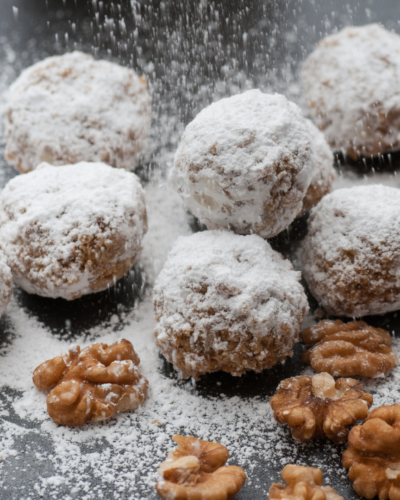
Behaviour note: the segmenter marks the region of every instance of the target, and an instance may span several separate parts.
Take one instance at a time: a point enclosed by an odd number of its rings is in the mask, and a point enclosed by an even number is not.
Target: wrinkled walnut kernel
[[[327,486],[323,486],[323,472],[317,468],[297,466],[291,464],[286,466],[281,473],[282,479],[286,482],[287,486],[285,486],[281,483],[273,483],[269,491],[269,500],[344,500],[333,488]]]
[[[126,340],[122,340],[109,346],[105,344],[93,344],[81,351],[79,346],[70,349],[68,353],[62,356],[58,356],[43,363],[34,370],[33,377],[33,382],[38,389],[49,389],[55,384],[47,399],[47,410],[50,416],[56,423],[72,426],[79,426],[88,421],[97,421],[109,418],[116,413],[136,409],[145,399],[148,387],[148,380],[140,375],[138,368],[140,361],[131,343]]]
[[[365,391],[362,384],[353,379],[339,379],[335,382],[332,376],[326,373],[322,373],[313,377],[299,376],[282,381],[278,387],[276,395],[271,398],[270,402],[275,418],[279,424],[288,424],[294,438],[302,442],[306,442],[318,436],[325,436],[337,443],[346,441],[347,433],[346,427],[367,416],[368,408],[372,405],[373,397]]]
[[[373,377],[377,375],[386,373],[398,365],[398,358],[390,347],[392,341],[390,336],[385,330],[368,326],[364,321],[355,321],[345,324],[339,320],[334,321],[325,320],[312,327],[302,331],[302,341],[306,344],[318,343],[302,355],[302,360],[311,365],[313,369],[319,372],[326,372],[334,376],[341,376],[345,377],[357,375],[367,377]]]
[[[167,460],[161,464],[158,472],[162,475],[162,479],[157,482],[156,487],[158,493],[164,500],[228,500],[233,498],[243,485],[246,479],[246,473],[238,466],[224,466],[229,456],[227,448],[217,442],[209,442],[190,437],[175,435],[172,439],[179,445],[176,449],[169,452]]]
[[[380,500],[400,500],[400,403],[389,406],[384,406],[377,408],[370,412],[364,424],[355,427],[350,431],[348,448],[343,453],[343,466],[349,469],[349,477],[356,492],[365,498],[372,499],[378,496]]]

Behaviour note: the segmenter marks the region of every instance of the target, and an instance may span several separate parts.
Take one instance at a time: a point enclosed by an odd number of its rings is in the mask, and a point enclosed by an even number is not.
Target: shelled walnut
[[[364,424],[355,427],[350,431],[348,448],[343,453],[343,466],[349,469],[349,477],[356,492],[361,496],[368,499],[372,499],[378,496],[380,500],[400,500],[400,403],[389,406],[382,406],[371,411]]]
[[[347,426],[352,425],[358,420],[366,417],[373,400],[373,396],[364,391],[363,385],[354,379],[342,378],[335,381],[332,376],[327,373],[322,373],[312,377],[306,376],[300,376],[283,380],[278,387],[276,395],[271,398],[270,403],[273,410],[275,419],[281,424],[288,424],[294,438],[302,442],[306,442],[317,436],[325,436],[337,443],[346,441],[347,435]]]
[[[290,464],[285,467],[281,473],[282,479],[287,483],[286,487],[281,483],[273,483],[269,491],[269,500],[344,500],[333,488],[327,486],[323,486],[323,473],[318,468],[298,466]]]
[[[238,466],[224,466],[229,456],[227,448],[217,442],[209,442],[190,437],[186,438],[180,435],[174,435],[172,439],[178,444],[177,448],[169,452],[167,460],[162,463],[158,471],[163,476],[156,484],[157,493],[165,500],[228,500],[233,498],[242,487],[246,479],[246,473]]]
[[[33,382],[38,389],[49,389],[54,386],[47,398],[47,410],[51,418],[57,423],[70,426],[79,426],[88,421],[97,421],[109,418],[116,413],[136,409],[145,399],[148,387],[148,382],[146,378],[140,375],[138,368],[140,361],[131,343],[126,340],[121,340],[111,345],[96,343],[82,350],[77,346],[70,349],[68,353],[54,358],[43,363],[34,370],[33,377]]]
[[[319,372],[327,372],[334,376],[340,376],[344,377],[355,376],[373,377],[379,374],[384,374],[398,365],[398,358],[391,348],[392,341],[390,336],[385,330],[372,327],[361,321],[355,321],[344,324],[341,320],[325,320],[312,327],[302,331],[302,341],[306,344],[317,344],[302,355],[302,360],[311,365],[313,369]]]

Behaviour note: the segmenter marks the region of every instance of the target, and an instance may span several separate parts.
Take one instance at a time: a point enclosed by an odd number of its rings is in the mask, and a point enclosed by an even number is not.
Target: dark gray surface
[[[100,22],[97,26],[94,16],[96,1],[0,0],[0,37],[5,37],[16,52],[15,73],[40,58],[77,47],[104,57],[110,57],[146,73],[152,88],[154,101],[153,148],[138,170],[145,183],[151,170],[166,168],[159,161],[159,150],[174,150],[177,136],[163,129],[163,118],[168,115],[176,116],[176,133],[217,93],[224,94],[214,82],[234,83],[239,90],[244,85],[243,74],[262,88],[286,89],[288,74],[295,82],[299,63],[321,36],[347,24],[362,24],[374,21],[382,22],[389,29],[399,30],[400,5],[397,0],[372,0],[359,2],[329,1],[283,1],[228,0],[209,3],[200,16],[199,1],[143,1],[135,3],[135,16],[128,1],[104,2],[102,9],[97,1]],[[143,278],[138,265],[128,278],[120,281],[113,290],[81,299],[71,303],[31,296],[20,290],[15,291],[19,304],[57,335],[72,339],[92,326],[105,324],[114,313],[123,318],[122,313],[131,310],[142,293],[146,293]],[[32,450],[40,451],[45,458],[52,446],[39,431],[18,438],[17,446],[21,453],[6,460],[2,472],[7,490],[0,491],[1,499],[42,498],[33,487],[39,476],[48,477],[54,473],[51,459],[32,460]],[[279,381],[297,374],[304,366],[299,358],[301,349],[298,345],[294,358],[281,366],[262,374],[248,374],[236,380],[223,372],[205,376],[197,385],[197,391],[206,397],[237,396],[244,398],[262,398],[273,394]],[[298,459],[311,465],[317,459],[323,465],[331,482],[346,499],[358,499],[340,467],[340,456],[343,446],[333,446],[322,441],[300,446],[296,445],[287,432],[284,438],[285,447],[297,448]],[[304,233],[305,223],[303,219],[288,231],[274,239],[273,246],[289,255],[293,245]],[[257,469],[260,484],[267,489],[273,478],[279,480],[280,466],[260,462]],[[17,395],[11,389],[0,394],[3,406],[11,412],[5,419],[24,427],[36,428],[32,422],[22,420],[14,413],[9,401]],[[400,323],[395,312],[384,317],[370,318],[370,322],[400,333]],[[14,341],[12,327],[6,317],[0,320],[0,346]],[[236,498],[253,500],[267,497],[254,486],[246,485]],[[117,27],[102,29],[105,16],[113,20],[125,19],[126,31]],[[4,182],[15,174],[0,157],[0,168]],[[160,368],[167,377],[177,378],[170,366],[160,359]],[[144,492],[133,492],[128,488],[117,498],[139,498]],[[112,485],[102,490],[106,498],[114,498]],[[99,483],[94,475],[90,482],[94,489]],[[68,492],[61,486],[58,491],[59,498]],[[287,33],[298,32],[295,42]],[[97,442],[93,449],[101,452],[102,446]],[[13,13],[13,6],[18,7],[18,20]],[[155,494],[146,494],[146,498],[156,498]],[[71,320],[71,327],[66,326],[66,319]],[[73,497],[81,499],[81,491]],[[205,43],[205,30],[209,36]]]

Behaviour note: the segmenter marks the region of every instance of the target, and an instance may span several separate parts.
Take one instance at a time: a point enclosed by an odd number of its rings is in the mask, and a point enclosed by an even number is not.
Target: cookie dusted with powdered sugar
[[[304,289],[299,282],[300,273],[294,271],[291,264],[271,248],[269,244],[257,235],[242,236],[226,231],[206,231],[187,237],[179,238],[156,282],[154,289],[154,307],[158,323],[155,332],[156,343],[167,360],[175,365],[185,378],[192,376],[198,377],[206,373],[221,370],[239,375],[251,370],[258,372],[274,365],[292,355],[292,348],[297,340],[302,321],[309,308]]]
[[[43,164],[31,173],[13,178],[0,194],[0,242],[13,275],[15,283],[28,292],[43,296],[71,300],[87,294],[103,290],[111,286],[129,270],[141,253],[141,241],[147,230],[147,219],[143,189],[135,174],[100,163],[81,163],[59,167]]]
[[[400,309],[400,190],[380,185],[370,185],[338,190],[324,197],[313,210],[308,225],[308,233],[303,243],[302,250],[303,273],[312,293],[330,315],[354,317],[384,313]]]
[[[317,125],[324,133],[330,145],[337,151],[342,150],[353,158],[392,151],[400,148],[400,36],[386,30],[377,24],[358,27],[348,27],[320,41],[317,47],[305,61],[302,75],[306,99],[310,115]]]
[[[318,202],[327,194],[331,191],[333,182],[336,177],[335,170],[333,166],[333,154],[323,135],[310,120],[307,120],[310,130],[312,138],[312,161],[314,169],[313,177],[303,200],[303,213],[317,205]]]
[[[228,228],[239,234],[255,233],[265,238],[274,236],[287,227],[302,210],[303,199],[311,181],[313,170],[311,162],[310,130],[298,107],[283,96],[264,94],[257,90],[253,90],[221,100],[203,109],[186,128],[175,156],[170,178],[188,210],[210,229]]]
[[[79,52],[74,52],[60,56],[50,57],[26,69],[9,89],[6,111],[6,160],[22,173],[33,170],[42,162],[48,162],[54,165],[73,164],[82,161],[96,162],[101,161],[118,168],[133,169],[144,151],[150,127],[151,117],[151,100],[144,77],[140,77],[132,70],[104,60],[95,60],[89,55]]]

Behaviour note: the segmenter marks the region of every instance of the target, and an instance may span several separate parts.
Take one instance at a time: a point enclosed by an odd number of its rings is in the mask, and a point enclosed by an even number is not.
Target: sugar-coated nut
[[[155,331],[156,343],[167,360],[180,370],[184,378],[201,376],[205,373],[222,370],[237,376],[251,370],[259,372],[274,365],[292,355],[292,347],[296,343],[303,318],[308,309],[307,299],[303,288],[299,281],[300,273],[294,271],[291,263],[275,252],[267,242],[257,235],[242,236],[226,231],[204,231],[177,240],[155,284],[153,292],[155,314],[158,322]]]
[[[142,239],[147,230],[147,217],[144,192],[137,175],[121,169],[115,169],[103,163],[81,163],[57,167],[44,163],[33,171],[10,180],[0,194],[0,239],[2,248],[12,272],[15,283],[28,292],[47,297],[71,300],[109,288],[125,275],[140,256]]]
[[[319,372],[327,372],[334,376],[356,376],[373,377],[379,374],[384,374],[398,365],[398,358],[390,346],[392,342],[390,335],[383,329],[372,327],[361,321],[344,324],[339,320],[334,321],[325,320],[312,327],[302,331],[302,340],[307,344],[318,343],[302,355],[302,360],[311,365],[313,369]]]
[[[157,493],[165,500],[228,500],[233,498],[242,487],[246,479],[246,473],[238,466],[224,466],[229,456],[227,448],[217,442],[210,442],[197,439],[193,437],[184,437],[176,434],[172,439],[179,445],[176,449],[169,452],[167,460],[162,463],[158,471],[162,478],[156,484]]]
[[[282,478],[286,483],[286,487],[283,483],[273,483],[269,491],[269,500],[344,500],[332,487],[327,486],[323,486],[323,472],[318,468],[298,466],[290,464],[285,466],[281,474]]]
[[[271,398],[270,403],[273,410],[275,419],[281,424],[288,424],[295,439],[304,443],[318,436],[325,436],[337,443],[347,441],[347,426],[353,425],[357,420],[365,418],[373,401],[373,397],[365,391],[361,383],[353,379],[339,379],[335,382],[332,376],[327,373],[322,373],[312,377],[302,376],[287,379],[281,382],[277,390],[276,395]]]
[[[354,318],[382,314],[400,309],[400,268],[398,264],[400,260],[400,203],[399,188],[373,184],[335,190],[322,198],[310,215],[307,234],[302,243],[300,251],[303,275],[312,294],[327,313],[332,316]]]
[[[377,408],[370,412],[365,422],[361,425],[354,427],[349,434],[348,447],[343,453],[343,466],[349,469],[349,477],[356,492],[361,496],[370,500],[378,496],[380,500],[400,500],[400,403],[389,406],[384,406]]]
[[[373,155],[400,149],[400,96],[399,92],[400,82],[400,38],[398,34],[387,30],[377,23],[364,26],[354,26],[348,27],[321,40],[316,48],[306,60],[303,67],[303,79],[306,101],[310,116],[324,133],[331,146],[337,151],[343,151],[353,158]],[[370,68],[375,68],[372,76]]]
[[[145,78],[139,76],[131,69],[103,60],[95,60],[90,55],[76,51],[47,58],[26,69],[9,89],[6,110],[6,160],[22,173],[34,170],[42,161],[57,165],[75,164],[82,161],[95,162],[104,162],[111,166],[133,170],[145,148],[151,121],[151,101]]]
[[[36,387],[43,390],[52,388],[47,400],[47,410],[51,418],[57,423],[70,426],[79,426],[88,421],[98,421],[108,419],[116,413],[138,408],[143,402],[146,396],[148,385],[147,379],[140,374],[138,368],[140,361],[131,343],[126,340],[121,340],[113,344],[93,344],[82,350],[77,346],[73,347],[65,354],[44,362],[35,369],[33,375],[33,381]]]
[[[175,156],[170,179],[188,210],[210,229],[229,229],[239,234],[257,234],[265,238],[272,237],[286,228],[301,213],[304,197],[312,179],[314,163],[311,157],[311,133],[299,107],[279,94],[265,94],[257,90],[251,90],[216,102],[201,111],[186,128]]]

